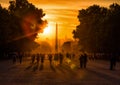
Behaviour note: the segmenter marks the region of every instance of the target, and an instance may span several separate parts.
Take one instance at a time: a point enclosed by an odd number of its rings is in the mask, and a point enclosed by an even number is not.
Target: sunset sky
[[[46,15],[44,18],[45,19],[48,21],[48,28],[47,28],[49,32],[46,31],[46,32],[41,35],[40,33],[39,36],[44,39],[48,38],[49,39],[54,39],[55,37],[55,29],[56,23],[58,24],[59,34],[59,38],[63,39],[68,38],[72,38],[73,34],[72,36],[72,32],[75,28],[76,30],[76,26],[79,25],[78,18],[77,20],[78,10],[85,8],[94,4],[99,4],[97,5],[108,7],[110,4],[115,3],[119,3],[120,5],[120,0],[27,0],[32,3],[36,6],[36,7],[41,8],[45,11],[43,12],[47,14]],[[9,3],[9,0],[0,0],[1,5],[5,7],[8,7]]]

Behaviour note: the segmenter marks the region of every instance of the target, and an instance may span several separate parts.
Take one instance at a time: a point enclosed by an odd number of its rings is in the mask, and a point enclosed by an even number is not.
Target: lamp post
[[[58,53],[58,24],[56,22],[56,26],[55,35],[55,52]]]

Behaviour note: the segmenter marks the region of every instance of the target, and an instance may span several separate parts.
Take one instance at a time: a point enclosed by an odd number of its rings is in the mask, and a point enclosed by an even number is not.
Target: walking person
[[[52,54],[48,54],[48,58],[50,62],[50,65],[52,65]]]
[[[41,63],[43,66],[44,62],[45,54],[42,54],[41,57]]]
[[[113,55],[112,53],[110,60],[110,70],[115,70],[115,68],[117,60],[117,55]]]
[[[58,53],[54,54],[54,65],[57,66],[58,64]]]
[[[80,68],[83,68],[83,61],[84,63],[83,59],[83,55],[82,53],[79,57]]]
[[[68,53],[66,53],[66,58],[70,58],[70,54]]]
[[[32,65],[35,61],[35,54],[32,54],[31,58],[32,56],[31,60],[32,58]]]
[[[84,53],[83,58],[83,67],[86,68],[88,59],[87,60],[87,55],[88,54]]]
[[[63,62],[63,54],[61,52],[59,55],[60,61],[60,66]]]
[[[23,56],[24,56],[23,52],[21,52],[19,53],[19,57],[20,65],[22,62]]]
[[[13,64],[15,64],[17,60],[17,55],[14,53],[12,54]]]
[[[36,58],[37,62],[37,66],[38,64],[39,66],[40,56],[38,53],[36,57],[38,58]]]

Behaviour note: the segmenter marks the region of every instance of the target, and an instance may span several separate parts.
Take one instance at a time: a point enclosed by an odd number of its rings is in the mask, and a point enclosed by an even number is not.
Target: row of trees
[[[119,53],[120,51],[120,5],[115,3],[109,6],[109,8],[101,7],[99,5],[95,5],[91,6],[86,9],[79,10],[78,18],[80,23],[73,32],[74,38],[77,39],[77,38],[79,39],[79,43],[83,49],[89,52],[93,52],[94,53],[98,52],[107,53]]]
[[[30,3],[26,0],[19,0],[13,1],[15,0],[10,0],[10,4],[8,8],[8,9],[3,8],[0,4],[0,49],[2,54],[2,51],[27,51],[36,46],[38,45],[34,42],[34,38],[35,39],[38,32],[42,32],[43,28],[46,26],[47,22],[47,21],[42,20],[42,16],[43,17],[46,15],[42,12],[44,11],[41,9],[36,8],[32,3]]]

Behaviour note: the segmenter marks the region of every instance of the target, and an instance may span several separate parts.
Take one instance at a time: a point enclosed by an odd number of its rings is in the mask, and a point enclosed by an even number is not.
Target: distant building
[[[63,48],[61,50],[65,53],[77,53],[78,54],[80,48],[77,41],[69,40],[71,41],[67,41],[63,43],[61,48]]]

